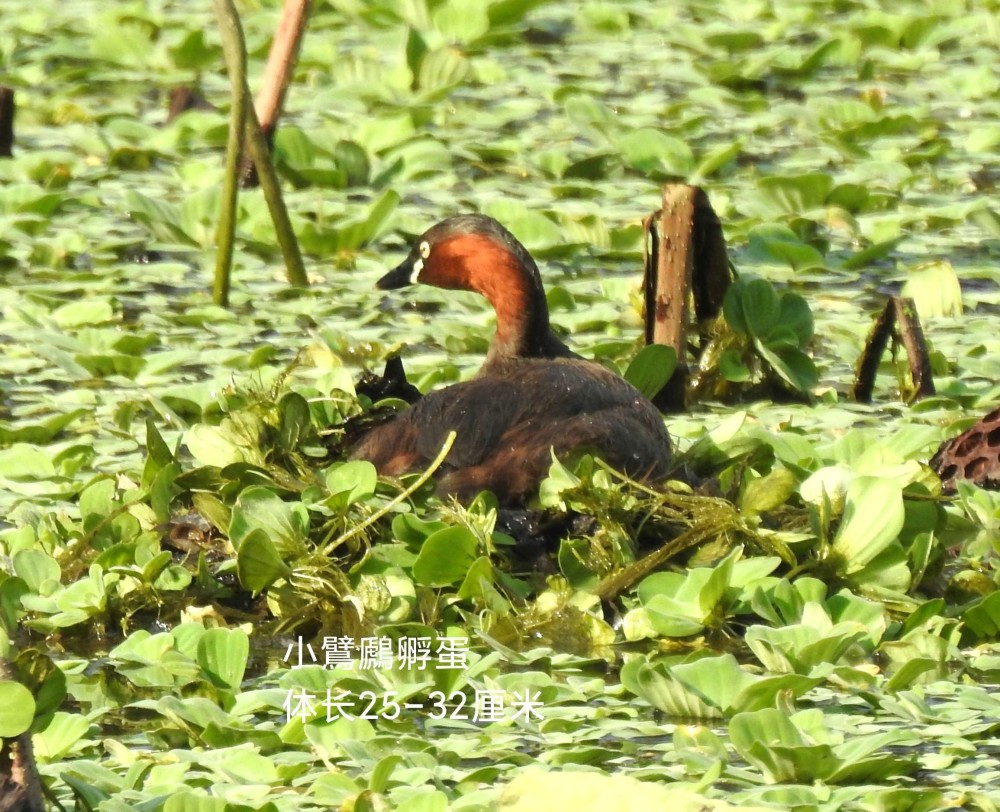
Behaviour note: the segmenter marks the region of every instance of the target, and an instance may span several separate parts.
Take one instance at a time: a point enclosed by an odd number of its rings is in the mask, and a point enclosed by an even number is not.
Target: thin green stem
[[[268,206],[285,263],[288,282],[298,286],[308,286],[308,277],[291,222],[281,194],[280,183],[273,165],[270,152],[253,105],[246,77],[246,48],[238,13],[232,0],[215,0],[216,12],[219,19],[224,53],[233,88],[234,112],[230,120],[236,122],[235,108],[239,99],[240,113],[240,138],[245,139],[247,151],[256,168],[261,188]],[[234,167],[232,149],[233,135],[230,131],[230,142],[228,146],[226,183],[238,184],[239,162],[242,146],[237,150]],[[220,254],[222,236],[220,232]]]
[[[228,306],[235,235],[235,225],[241,155],[243,151],[244,123],[250,99],[246,79],[246,52],[238,14],[231,0],[216,0],[215,6],[225,58],[232,88],[232,97],[225,169],[216,236],[217,246],[213,287],[213,301],[220,306]]]
[[[253,105],[249,105],[246,115],[247,150],[257,170],[258,178],[270,212],[279,244],[285,261],[287,278],[290,284],[302,287],[308,286],[308,279],[299,246],[281,193],[279,180],[272,161],[270,151]]]
[[[346,531],[333,541],[323,548],[321,555],[328,556],[338,547],[349,539],[365,530],[390,512],[399,504],[410,496],[426,483],[443,463],[448,455],[457,436],[456,431],[450,431],[437,457],[432,461],[427,469],[409,486],[384,506],[362,522]]]

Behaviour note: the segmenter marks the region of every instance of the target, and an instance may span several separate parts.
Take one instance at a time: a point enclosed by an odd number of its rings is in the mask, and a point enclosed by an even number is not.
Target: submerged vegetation
[[[961,481],[949,492],[926,463],[942,441],[970,425],[1000,398],[997,173],[996,3],[901,3],[892,13],[861,3],[585,3],[332,0],[315,8],[273,153],[313,285],[289,289],[261,192],[240,195],[230,310],[211,304],[210,290],[229,95],[210,4],[17,1],[0,22],[0,63],[19,100],[14,157],[0,160],[0,648],[17,678],[0,679],[0,740],[31,734],[42,781],[64,808],[117,809],[543,809],[587,786],[577,809],[611,796],[620,805],[710,803],[785,809],[996,809],[1000,662],[1000,495]],[[373,403],[354,382],[397,352],[420,391],[465,378],[480,364],[491,334],[482,301],[422,287],[404,300],[371,289],[413,236],[448,214],[479,209],[501,220],[541,260],[553,322],[581,353],[617,368],[651,394],[662,382],[656,349],[636,359],[642,221],[670,179],[703,184],[722,220],[739,280],[729,292],[691,411],[668,418],[678,469],[662,489],[641,486],[590,457],[554,462],[529,511],[501,511],[487,493],[465,506],[435,497],[428,472],[389,482],[365,461],[344,461],[342,446]],[[904,359],[884,359],[871,406],[849,401],[856,360],[886,293],[912,296],[929,340],[937,394],[911,405]],[[252,75],[268,45],[277,9],[269,2],[243,8]],[[166,121],[168,90],[195,82],[210,103]]]

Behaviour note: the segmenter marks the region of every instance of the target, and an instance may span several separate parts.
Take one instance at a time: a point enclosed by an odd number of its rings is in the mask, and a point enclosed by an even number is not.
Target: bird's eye
[[[427,259],[431,251],[431,247],[428,241],[422,241],[419,246],[418,249],[420,255],[423,259]]]

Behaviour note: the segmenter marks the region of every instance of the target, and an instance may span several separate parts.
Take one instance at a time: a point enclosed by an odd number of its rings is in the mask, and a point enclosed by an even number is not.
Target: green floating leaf
[[[547,3],[552,0],[494,0],[486,5],[491,30],[503,26],[510,26],[521,22],[527,16],[530,11]]]
[[[187,234],[193,238],[201,248],[214,247],[216,235],[216,219],[220,204],[221,187],[217,184],[211,184],[185,196],[180,207],[181,224]]]
[[[91,325],[99,325],[111,322],[114,318],[114,308],[109,300],[98,298],[86,298],[75,301],[71,301],[57,308],[51,313],[52,320],[60,327],[68,329]]]
[[[89,409],[76,409],[66,412],[58,413],[36,423],[25,423],[21,421],[10,423],[6,421],[0,421],[0,444],[9,445],[16,443],[43,444],[49,442],[67,427],[81,417],[91,413]]]
[[[388,789],[389,784],[389,780],[396,767],[403,763],[403,757],[397,754],[391,754],[383,757],[375,766],[368,783],[369,789],[374,792],[383,793]]]
[[[944,316],[960,317],[963,311],[962,292],[957,272],[950,262],[942,260],[923,264],[910,269],[901,290],[901,295],[913,299],[916,309],[922,319]]]
[[[795,270],[824,267],[823,255],[814,247],[803,241],[789,227],[776,223],[768,223],[755,226],[749,231],[747,257],[759,262],[769,262],[786,264]]]
[[[831,554],[841,561],[846,574],[860,571],[897,539],[905,521],[905,512],[901,485],[894,480],[872,476],[862,476],[853,480],[847,488],[843,518],[831,549]]]
[[[705,36],[705,42],[715,47],[723,48],[730,52],[757,49],[765,45],[765,39],[758,31],[732,30],[712,33]]]
[[[3,679],[0,683],[0,738],[9,739],[20,735],[29,729],[34,718],[35,708],[35,701],[31,692],[24,686],[17,682]]]
[[[75,797],[85,810],[96,810],[105,801],[111,797],[109,793],[90,784],[88,780],[75,774],[81,770],[81,766],[74,766],[71,771],[63,772],[60,777],[72,790]]]
[[[717,147],[704,156],[694,171],[691,182],[696,185],[704,179],[709,177],[736,160],[743,151],[743,144],[740,140],[732,143]]]
[[[849,649],[867,636],[867,629],[859,623],[843,623],[834,625],[828,622],[824,624],[805,623],[776,628],[759,625],[748,628],[745,637],[746,643],[769,672],[808,674],[818,665],[826,663],[836,664]]]
[[[663,668],[657,665],[639,660],[632,660],[622,667],[620,678],[623,687],[646,701],[651,705],[673,716],[691,719],[710,719],[723,717],[722,711],[716,703],[707,700],[674,678]]]
[[[469,568],[457,592],[458,597],[462,599],[475,599],[482,602],[487,608],[500,614],[504,614],[512,610],[509,601],[495,588],[496,576],[493,565],[488,556],[479,556]]]
[[[45,586],[50,588],[59,584],[61,576],[61,568],[54,558],[40,550],[34,549],[24,549],[14,554],[12,562],[15,574],[22,579],[31,591],[37,593]]]
[[[689,790],[654,781],[643,781],[631,776],[577,769],[563,772],[556,770],[529,770],[519,773],[504,790],[495,808],[500,812],[539,812],[561,808],[581,812],[605,812],[610,809],[631,812],[638,810],[669,810],[673,812],[735,812],[738,808],[723,801],[710,799]],[[761,812],[760,808],[747,807],[748,812]]]
[[[145,424],[146,433],[145,444],[148,459],[152,461],[156,466],[161,468],[166,465],[175,462],[175,457],[172,450],[163,439],[153,419],[147,418]]]
[[[566,179],[601,180],[607,178],[611,167],[617,165],[616,156],[610,153],[592,155],[580,160],[569,163],[562,172],[562,177]]]
[[[688,637],[703,632],[708,618],[700,611],[696,605],[661,595],[651,599],[645,606],[646,615],[651,626],[658,635],[670,639]]]
[[[743,305],[743,291],[750,280],[740,277],[733,282],[727,290],[723,303],[723,314],[726,321],[731,328],[738,333],[749,334],[749,327]]]
[[[184,443],[193,457],[203,465],[223,468],[234,463],[249,462],[248,455],[242,446],[236,442],[232,432],[221,426],[213,426],[203,423],[196,423],[184,434]]]
[[[265,531],[257,528],[244,537],[237,553],[237,572],[242,585],[256,595],[280,578],[288,577],[292,570],[285,562]]]
[[[990,641],[995,641],[1000,638],[1000,592],[996,592],[978,600],[962,614],[962,618],[967,628],[974,633],[979,640]]]
[[[354,251],[374,241],[383,232],[390,217],[395,210],[400,200],[399,194],[394,190],[390,189],[383,193],[379,199],[374,202],[363,220],[357,222],[342,224],[336,235],[336,248],[340,251]]]
[[[227,812],[229,806],[225,798],[209,796],[192,790],[183,790],[170,793],[163,805],[163,812]]]
[[[81,714],[56,712],[46,728],[33,736],[33,741],[35,745],[35,755],[48,761],[57,761],[63,759],[90,732],[91,722],[87,717]]]
[[[231,748],[220,760],[218,766],[221,771],[237,784],[248,784],[265,785],[279,783],[278,768],[272,758],[247,749]]]
[[[201,28],[195,28],[188,32],[181,42],[169,48],[168,51],[173,59],[176,67],[182,70],[197,71],[219,64],[222,55],[220,46],[205,41],[205,31]]]
[[[56,478],[57,473],[50,454],[35,446],[25,443],[17,443],[9,448],[0,450],[0,476],[14,481],[41,480]]]
[[[162,200],[154,199],[130,189],[126,194],[126,203],[129,215],[142,224],[158,239],[169,244],[179,244],[187,246],[198,246],[198,241],[186,230],[180,207]]]
[[[774,328],[778,326],[780,314],[780,301],[771,283],[762,279],[751,279],[740,290],[740,302],[744,319],[748,332],[751,336],[763,338],[769,335]]]
[[[264,532],[269,540],[280,553],[291,557],[301,554],[304,549],[310,523],[307,508],[300,502],[287,502],[264,485],[246,488],[239,496],[233,508],[229,531],[230,539],[237,550],[249,535],[258,531]]]
[[[65,199],[64,193],[45,191],[35,184],[4,184],[0,189],[0,214],[12,214],[17,213],[38,215],[46,218],[53,214]]]
[[[115,482],[109,478],[101,478],[85,488],[81,494],[79,503],[81,516],[84,522],[84,527],[89,530],[95,524],[106,521],[109,516],[115,508],[115,501],[116,489]]]
[[[409,26],[407,34],[407,39],[405,45],[405,53],[406,63],[413,78],[411,84],[411,89],[417,89],[416,85],[419,68],[421,61],[429,50],[425,39],[417,29]]]
[[[555,222],[536,210],[529,209],[514,199],[497,199],[489,200],[483,207],[483,213],[493,217],[501,222],[530,250],[545,250],[561,244],[563,240],[562,231]]]
[[[144,358],[117,353],[104,353],[100,354],[79,354],[74,358],[87,372],[89,377],[100,378],[119,376],[134,380],[143,370],[146,362]]]
[[[692,662],[673,665],[660,661],[650,663],[640,660],[629,662],[623,667],[621,677],[623,686],[671,715],[699,718],[717,718],[739,712],[775,706],[779,696],[799,696],[822,682],[821,678],[794,674],[761,677],[754,675],[743,669],[731,654],[699,658]]]
[[[591,215],[579,217],[574,217],[566,215],[560,215],[559,219],[566,236],[566,243],[577,244],[594,248],[606,249],[610,247],[610,234],[607,224],[603,218]]]
[[[947,672],[941,669],[941,661],[937,658],[913,656],[912,651],[907,651],[905,659],[902,664],[885,683],[885,688],[891,695],[912,687],[927,675],[940,678],[944,677]],[[892,662],[892,651],[890,647],[886,652]]]
[[[331,494],[331,498],[327,502],[333,507],[340,509],[356,502],[365,500],[374,495],[378,477],[377,471],[374,465],[366,460],[354,460],[332,466],[326,473],[326,485]]]
[[[350,187],[364,186],[369,181],[371,170],[370,160],[364,148],[352,141],[346,140],[339,140],[334,146],[333,155],[336,166],[345,173],[346,185]]]
[[[279,128],[274,137],[274,158],[279,165],[288,166],[299,172],[305,172],[316,167],[317,163],[324,153],[318,146],[302,129],[290,125]]]
[[[741,208],[745,213],[765,220],[778,218],[784,216],[802,216],[824,206],[834,187],[834,181],[831,175],[824,173],[807,173],[796,176],[770,176],[761,178],[758,182],[756,191],[747,196]]]
[[[67,683],[66,676],[49,656],[34,649],[29,649],[19,653],[17,657],[17,671],[21,682],[33,692],[35,699],[35,717],[32,727],[33,731],[43,730],[52,720],[55,713],[64,702],[67,695]],[[0,632],[0,656],[9,657],[10,653],[4,650],[2,643],[3,636]]]
[[[786,292],[779,297],[769,281],[757,278],[741,278],[731,285],[726,294],[723,304],[724,317],[734,331],[751,337],[756,354],[793,390],[808,392],[818,381],[818,372],[815,365],[802,349],[812,337],[814,327],[811,310],[803,298],[797,294]],[[729,350],[720,357],[720,368],[727,379],[737,381],[749,378],[749,371],[735,351]]]
[[[905,730],[895,730],[884,733],[858,734],[845,741],[838,741],[841,737],[825,727],[823,713],[818,709],[804,710],[789,716],[787,712],[774,708],[765,708],[757,711],[735,715],[729,725],[730,741],[741,756],[761,769],[769,782],[809,783],[819,781],[834,784],[884,781],[890,777],[911,772],[917,767],[917,758],[876,752],[890,746],[901,747],[919,740]]]
[[[213,628],[208,630],[198,639],[197,661],[216,686],[233,691],[239,690],[246,668],[249,651],[249,639],[246,633],[240,629]]]
[[[839,184],[832,191],[826,201],[827,205],[834,207],[839,207],[851,213],[859,213],[871,208],[868,203],[874,198],[865,186],[857,184]]]
[[[847,270],[852,270],[869,266],[891,255],[897,245],[901,242],[901,238],[892,238],[875,243],[864,249],[853,254],[842,263],[842,267]]]
[[[470,569],[478,557],[478,540],[471,530],[462,526],[453,526],[438,531],[429,536],[424,543],[412,568],[413,579],[416,583],[423,586],[438,587],[449,586],[465,579]]]
[[[279,419],[278,444],[286,452],[292,452],[298,449],[299,444],[303,437],[307,436],[311,427],[311,414],[308,402],[303,396],[296,392],[287,392],[278,403]]]
[[[738,351],[731,348],[727,348],[719,355],[719,368],[720,372],[726,380],[736,383],[745,382],[750,380],[752,376],[750,369],[744,364]]]
[[[734,550],[713,568],[695,568],[684,574],[676,573],[656,573],[645,579],[639,586],[638,592],[653,627],[666,636],[684,636],[700,632],[717,617],[725,613],[720,607],[729,587],[735,563],[739,556],[739,550]]]
[[[485,3],[469,4],[461,0],[447,0],[435,8],[432,18],[435,26],[445,39],[453,43],[470,43],[482,37],[489,32],[491,26]]]
[[[803,297],[795,293],[786,292],[781,296],[779,310],[779,326],[791,330],[795,335],[799,347],[803,347],[812,339],[814,332],[814,321],[811,309]]]
[[[753,712],[736,714],[729,723],[730,739],[734,747],[743,758],[763,771],[769,782],[774,783],[809,780],[830,775],[840,765],[829,745],[809,746],[798,729],[785,712],[772,708],[766,708]]]
[[[447,527],[444,522],[436,521],[426,521],[411,513],[403,513],[397,515],[393,518],[391,527],[393,537],[397,540],[413,546],[419,546],[432,534]]]
[[[742,513],[757,514],[764,513],[775,509],[784,504],[795,491],[797,483],[797,479],[791,471],[784,467],[780,467],[773,470],[766,476],[749,481],[745,487],[740,499],[740,509]]]
[[[647,398],[652,399],[659,393],[669,380],[675,369],[677,359],[675,350],[671,347],[657,344],[651,344],[642,348],[631,361],[624,375],[625,379],[634,386]]]
[[[794,390],[807,393],[818,381],[818,371],[813,361],[804,353],[796,347],[782,347],[778,349],[772,349],[768,344],[755,340],[755,347],[760,355],[771,367],[779,377],[783,380]]]
[[[171,508],[174,498],[184,491],[176,483],[177,477],[181,474],[182,468],[178,463],[170,463],[159,470],[149,485],[149,503],[160,522],[167,523],[171,516]]]
[[[557,560],[561,572],[571,586],[576,589],[593,589],[600,581],[599,576],[589,567],[593,566],[588,557],[591,547],[591,541],[587,538],[563,538],[560,543]]]
[[[449,46],[429,51],[422,58],[417,76],[417,87],[422,93],[423,101],[438,100],[446,96],[450,90],[463,81],[471,70],[468,60],[456,49]]]
[[[539,488],[539,501],[543,507],[565,510],[566,508],[563,502],[563,493],[574,489],[580,486],[581,482],[579,478],[552,454],[552,461],[546,478],[541,481]]]
[[[740,278],[729,287],[724,298],[723,311],[727,323],[737,332],[756,337],[765,337],[778,323],[780,308],[779,299],[770,282],[757,278]]]
[[[590,95],[580,94],[573,94],[566,99],[565,104],[566,115],[575,125],[592,127],[601,132],[610,132],[616,127],[617,123],[614,113],[604,104]]]
[[[990,208],[979,208],[969,213],[968,220],[977,225],[990,237],[994,239],[1000,239],[1000,214]],[[994,128],[991,135],[1000,142],[1000,128]]]
[[[694,158],[691,148],[683,141],[653,128],[641,128],[630,131],[618,138],[617,146],[627,164],[640,171],[658,178],[671,177],[686,178],[694,169]]]

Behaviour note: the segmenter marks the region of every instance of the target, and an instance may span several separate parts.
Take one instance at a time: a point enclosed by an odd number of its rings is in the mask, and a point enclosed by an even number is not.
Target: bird
[[[523,245],[496,220],[478,213],[448,217],[419,236],[404,260],[375,284],[380,290],[392,290],[416,283],[481,293],[496,313],[496,329],[483,365],[473,378],[432,392],[361,437],[349,456],[371,461],[381,475],[391,477],[421,470],[438,456],[450,431],[457,435],[436,476],[438,493],[469,503],[481,490],[492,490],[501,506],[522,506],[532,497],[551,465],[553,452],[560,460],[577,451],[592,452],[631,477],[654,482],[668,473],[671,460],[671,441],[659,411],[635,387],[599,363],[581,358],[552,331],[543,285],[537,265]]]

